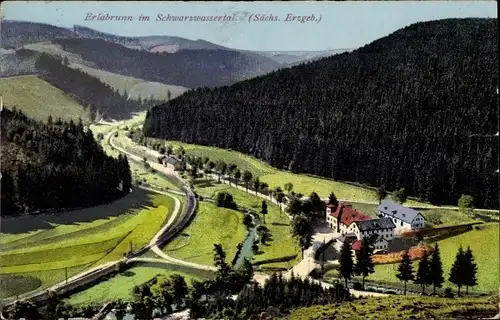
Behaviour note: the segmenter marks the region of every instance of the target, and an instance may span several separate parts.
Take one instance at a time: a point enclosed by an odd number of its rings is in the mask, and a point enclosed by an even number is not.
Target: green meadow
[[[227,192],[231,194],[238,207],[248,209],[259,214],[262,226],[268,227],[271,237],[265,245],[259,244],[259,251],[253,257],[253,262],[289,256],[297,254],[297,258],[284,262],[277,262],[272,264],[273,267],[281,267],[290,268],[301,259],[300,249],[291,235],[290,221],[286,214],[279,209],[277,205],[269,201],[266,201],[268,205],[268,213],[265,218],[265,225],[260,212],[261,208],[262,198],[224,184],[220,184],[206,180],[198,180],[195,184],[195,191],[200,195],[207,198],[214,198],[218,192]],[[267,264],[262,265],[267,267]]]
[[[206,265],[213,265],[213,248],[215,243],[220,243],[225,251],[229,263],[236,253],[236,246],[246,237],[246,228],[243,224],[243,214],[237,211],[225,208],[219,208],[215,204],[206,202],[200,202],[195,217],[188,227],[184,229],[182,233],[164,247],[163,251],[170,256],[195,263]]]
[[[131,249],[135,250],[145,246],[166,222],[173,211],[175,201],[170,197],[147,192],[136,188],[132,193],[112,203],[96,207],[54,214],[43,214],[3,219],[0,240],[1,251],[0,258],[0,297],[3,298],[35,289],[52,285],[65,279],[67,269],[69,277],[89,268],[120,259]],[[18,289],[15,283],[19,283],[23,290]]]

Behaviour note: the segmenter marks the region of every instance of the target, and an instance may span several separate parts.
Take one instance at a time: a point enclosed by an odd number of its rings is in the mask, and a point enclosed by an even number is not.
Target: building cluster
[[[365,239],[370,240],[375,250],[387,250],[391,241],[400,234],[405,231],[419,229],[425,227],[425,221],[421,213],[413,209],[404,206],[388,199],[384,199],[377,208],[378,214],[377,218],[370,217],[362,212],[355,209],[347,203],[340,203],[336,206],[332,205],[328,205],[326,211],[326,220],[330,228],[342,235],[336,240],[335,247],[339,250],[342,245],[345,241],[349,241],[352,245],[352,250],[359,250],[361,245],[361,241]]]

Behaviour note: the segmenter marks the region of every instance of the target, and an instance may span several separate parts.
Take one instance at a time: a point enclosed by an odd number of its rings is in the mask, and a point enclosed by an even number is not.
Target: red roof
[[[354,242],[351,247],[352,247],[353,250],[360,250],[361,246],[361,240],[358,240]]]
[[[340,214],[341,216],[341,223],[347,226],[356,221],[362,221],[371,220],[371,218],[367,216],[363,213],[354,209],[345,203],[340,203],[337,207],[336,211],[329,214],[332,216],[336,218],[338,218]]]

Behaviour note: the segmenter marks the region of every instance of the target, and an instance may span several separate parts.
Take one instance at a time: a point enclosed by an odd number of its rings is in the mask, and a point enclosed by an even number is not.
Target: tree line
[[[377,186],[385,184],[388,190],[405,189],[408,195],[427,200],[434,204],[455,204],[462,194],[473,195],[475,207],[498,208],[498,178],[497,171],[498,138],[477,138],[474,134],[492,135],[498,131],[497,84],[497,19],[450,19],[413,24],[352,52],[341,54],[237,83],[228,87],[194,89],[169,102],[149,109],[143,128],[145,136],[231,149],[255,156],[277,168]]]
[[[92,132],[84,127],[81,122],[54,120],[50,117],[46,123],[34,120],[15,108],[11,110],[4,108],[1,112],[1,175],[1,212],[3,216],[35,211],[65,208],[86,207],[113,200],[129,192],[131,185],[131,174],[127,158],[121,155],[116,159],[106,155],[102,148],[94,139]]]

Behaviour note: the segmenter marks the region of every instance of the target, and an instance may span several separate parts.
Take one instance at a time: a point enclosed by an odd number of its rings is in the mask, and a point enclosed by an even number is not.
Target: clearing
[[[5,106],[11,109],[15,106],[24,112],[30,117],[42,121],[47,121],[50,114],[55,121],[59,116],[63,120],[70,120],[77,121],[80,117],[84,123],[89,123],[89,112],[86,110],[68,94],[36,76],[30,75],[28,76],[19,76],[4,78],[0,78],[0,93],[3,97],[3,102]]]
[[[65,279],[66,267],[70,277],[88,268],[119,259],[132,248],[133,250],[143,247],[166,222],[173,211],[175,201],[170,197],[148,192],[136,188],[132,193],[114,202],[96,207],[55,214],[43,214],[3,219],[2,224],[0,264],[1,268],[0,279],[1,298],[23,293],[40,287],[46,287]],[[18,287],[16,283],[23,284]]]

